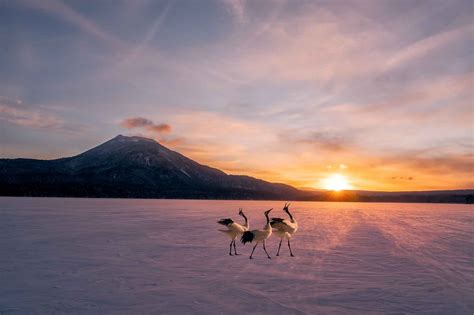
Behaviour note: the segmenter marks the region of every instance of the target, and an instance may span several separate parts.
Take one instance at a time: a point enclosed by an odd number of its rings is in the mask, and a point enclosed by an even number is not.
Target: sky
[[[209,1],[122,1],[0,0],[0,158],[20,157],[50,159],[78,154],[119,134],[149,137],[201,163],[219,168],[230,174],[244,174],[275,182],[282,182],[298,187],[323,188],[328,178],[344,177],[352,189],[383,190],[418,190],[474,188],[474,59],[473,26],[474,6],[471,1],[354,1],[213,0]]]

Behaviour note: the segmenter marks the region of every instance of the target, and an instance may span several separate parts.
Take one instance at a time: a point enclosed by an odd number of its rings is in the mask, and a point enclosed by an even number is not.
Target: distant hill
[[[77,156],[52,160],[18,159],[0,159],[0,196],[45,196],[68,197],[154,198],[199,199],[264,199],[287,200],[328,201],[383,201],[406,202],[439,202],[472,203],[474,190],[415,192],[381,192],[353,191],[337,192],[300,190],[288,185],[269,182],[247,176],[229,175],[220,170],[201,164],[165,147],[154,140],[140,137],[128,137],[120,135]]]
[[[367,191],[354,190],[346,191],[320,193],[312,197],[312,200],[329,201],[367,202],[399,202],[422,203],[467,203],[472,204],[474,200],[474,190],[470,189],[466,189],[462,190],[446,190],[424,191],[401,191],[389,192]]]

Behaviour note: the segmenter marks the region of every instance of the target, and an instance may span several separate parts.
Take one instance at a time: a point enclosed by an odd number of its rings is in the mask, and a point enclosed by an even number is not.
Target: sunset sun
[[[334,191],[338,191],[352,189],[352,187],[345,176],[338,174],[334,174],[330,176],[323,180],[323,185],[325,189]]]

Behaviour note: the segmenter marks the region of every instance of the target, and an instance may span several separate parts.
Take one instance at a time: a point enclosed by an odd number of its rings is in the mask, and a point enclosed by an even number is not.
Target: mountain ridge
[[[140,137],[128,137],[120,135],[93,148],[75,156],[49,160],[19,159],[0,159],[0,194],[53,196],[107,197],[168,198],[176,197],[183,198],[219,198],[256,199],[292,197],[302,194],[297,189],[288,185],[268,182],[245,175],[230,175],[218,169],[198,163],[175,151],[169,149],[154,140]],[[66,187],[52,187],[55,185],[66,185]],[[41,180],[37,180],[38,176],[45,176]]]
[[[197,162],[164,146],[155,140],[136,136],[127,136],[119,135],[99,145],[74,156],[48,160],[26,159],[22,158],[8,159],[0,159],[0,196],[86,197],[137,198],[214,199],[265,199],[288,200],[323,201],[438,202],[472,203],[474,190],[469,190],[401,192],[379,192],[358,190],[339,192],[334,192],[319,190],[301,190],[286,184],[270,182],[244,175],[230,175],[218,169]]]

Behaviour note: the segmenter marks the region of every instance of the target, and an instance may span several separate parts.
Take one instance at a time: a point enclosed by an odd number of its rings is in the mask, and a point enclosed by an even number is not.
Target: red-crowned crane
[[[281,246],[283,239],[287,239],[291,257],[294,257],[290,244],[290,240],[298,228],[298,224],[296,220],[292,215],[289,210],[290,203],[286,204],[286,202],[283,211],[287,213],[289,217],[289,220],[280,218],[272,218],[270,223],[273,229],[275,234],[280,237],[280,241],[278,249],[276,256],[279,256]]]
[[[267,222],[263,229],[253,230],[244,232],[241,238],[241,241],[244,245],[248,242],[253,243],[251,242],[255,242],[253,249],[249,258],[253,260],[253,254],[255,249],[260,242],[262,242],[263,248],[269,259],[272,259],[266,250],[265,245],[265,240],[269,238],[271,236],[272,232],[272,228],[270,224],[269,214],[272,209],[270,209],[266,211],[265,210],[264,214],[266,218]]]
[[[229,255],[232,256],[232,244],[234,248],[234,255],[238,255],[236,251],[235,239],[249,229],[249,222],[247,218],[243,212],[242,208],[239,208],[239,212],[238,214],[243,217],[245,221],[244,225],[239,224],[235,222],[231,219],[230,218],[218,220],[217,223],[227,226],[227,230],[219,230],[219,231],[224,233],[229,237],[231,238],[231,242],[229,246]]]

